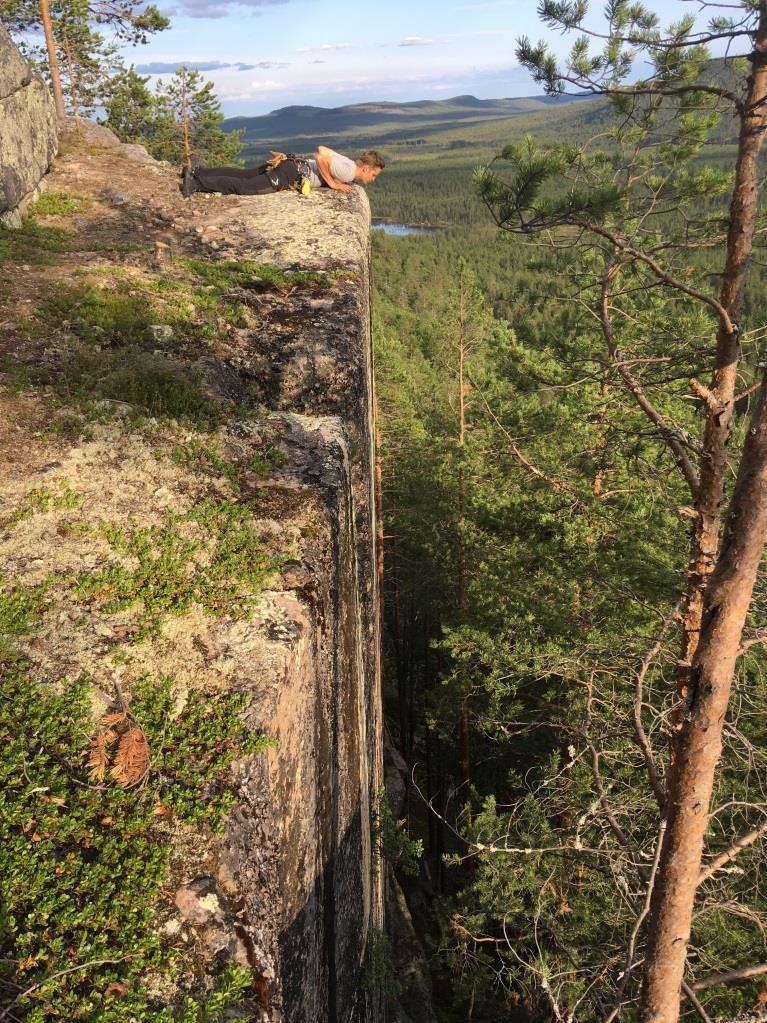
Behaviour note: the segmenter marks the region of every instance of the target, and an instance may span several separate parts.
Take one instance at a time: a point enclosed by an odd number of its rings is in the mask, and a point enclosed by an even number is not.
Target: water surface
[[[440,229],[432,226],[415,225],[392,223],[378,223],[374,222],[372,226],[374,230],[379,230],[386,234],[400,236],[409,235],[430,234]]]

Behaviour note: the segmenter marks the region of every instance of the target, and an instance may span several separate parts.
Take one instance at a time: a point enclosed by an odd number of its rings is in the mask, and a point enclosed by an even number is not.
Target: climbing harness
[[[288,154],[278,151],[271,151],[271,159],[264,164],[264,171],[275,189],[278,190],[285,187],[277,172],[280,165],[287,161],[293,162],[299,176],[287,188],[296,191],[304,197],[308,197],[311,191],[311,184],[309,168],[306,160],[294,154]]]

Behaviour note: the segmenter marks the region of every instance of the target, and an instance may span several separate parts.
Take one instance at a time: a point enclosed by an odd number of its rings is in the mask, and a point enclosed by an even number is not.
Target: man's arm
[[[333,151],[327,147],[320,145],[315,154],[315,159],[318,172],[320,176],[329,188],[344,192],[348,192],[352,191],[352,185],[337,181],[333,176],[330,170],[330,166],[333,154]]]

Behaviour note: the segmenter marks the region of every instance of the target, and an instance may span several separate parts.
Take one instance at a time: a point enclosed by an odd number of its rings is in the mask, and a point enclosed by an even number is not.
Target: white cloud
[[[264,81],[254,81],[250,83],[250,87],[253,93],[273,92],[284,88],[284,86],[277,82],[272,80],[268,80]]]
[[[398,44],[403,47],[416,46],[425,46],[434,45],[434,40],[432,39],[414,36],[407,37]]]
[[[261,8],[288,3],[290,0],[180,0],[178,7],[180,11],[194,18],[203,18],[218,19],[226,17],[232,13],[233,9],[242,8],[249,9],[251,13],[261,13]]]

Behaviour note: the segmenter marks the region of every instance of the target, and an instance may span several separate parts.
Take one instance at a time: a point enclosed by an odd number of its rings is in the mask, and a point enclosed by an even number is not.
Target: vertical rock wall
[[[205,221],[243,256],[337,275],[341,283],[329,298],[295,299],[288,314],[265,322],[227,360],[227,367],[258,388],[266,406],[282,411],[282,443],[290,452],[288,478],[318,494],[327,533],[297,567],[302,597],[309,597],[308,620],[277,692],[267,726],[279,740],[259,787],[272,790],[272,807],[292,808],[275,822],[283,847],[273,863],[285,916],[280,931],[277,973],[286,1020],[337,1023],[383,1019],[379,1001],[362,984],[366,946],[372,931],[384,927],[382,882],[371,841],[371,812],[382,783],[382,733],[378,647],[378,598],[374,551],[372,392],[369,274],[369,208],[363,191],[345,198],[324,191],[303,204],[292,195],[273,196],[268,203],[235,201],[238,216],[219,213],[219,201],[200,199]]]
[[[17,226],[20,221],[20,208],[34,193],[41,179],[50,167],[57,148],[57,128],[53,102],[47,88],[41,78],[33,73],[4,28],[0,24],[0,225]]]
[[[293,295],[274,309],[257,300],[258,320],[216,362],[217,381],[242,380],[273,413],[269,427],[288,459],[276,482],[312,496],[314,512],[303,556],[286,571],[293,592],[276,596],[269,617],[270,655],[254,723],[277,738],[277,747],[254,766],[221,856],[245,903],[256,961],[263,972],[272,1019],[296,1023],[374,1023],[384,1018],[379,994],[368,991],[364,979],[368,939],[383,928],[383,880],[371,836],[371,817],[383,780],[377,584],[375,554],[369,254],[370,212],[363,189],[347,195],[317,189],[308,201],[288,192],[260,199],[196,196],[186,208],[210,256],[275,264],[287,270],[316,270],[336,282],[326,295]]]
[[[177,707],[195,690],[211,702],[233,690],[246,697],[248,726],[276,738],[276,747],[234,765],[235,808],[222,835],[200,826],[158,818],[158,841],[169,844],[171,871],[153,917],[158,937],[194,964],[194,975],[152,989],[158,1007],[177,1008],[184,989],[212,981],[226,961],[250,967],[256,986],[241,1014],[258,1023],[381,1023],[381,998],[364,982],[369,937],[383,927],[383,883],[371,832],[371,812],[382,781],[377,579],[375,574],[368,203],[362,188],[347,195],[319,189],[307,200],[292,192],[263,197],[180,197],[173,171],[84,123],[50,173],[50,188],[91,199],[75,219],[39,218],[62,228],[73,248],[44,266],[0,267],[18,298],[42,297],[76,283],[125,289],[162,280],[180,290],[194,266],[237,260],[245,280],[225,296],[239,307],[238,321],[201,343],[182,326],[147,323],[153,351],[141,353],[131,339],[113,339],[118,351],[157,372],[191,367],[207,397],[231,409],[214,435],[166,422],[138,432],[121,413],[89,428],[87,436],[44,435],[39,426],[53,415],[45,388],[24,395],[0,394],[0,425],[10,432],[0,490],[0,520],[17,523],[0,534],[0,575],[26,587],[56,577],[33,639],[19,643],[35,677],[53,685],[86,674],[92,683],[94,706],[104,711],[116,686],[130,699],[133,682],[144,675],[172,678]],[[105,522],[117,529],[162,527],[170,514],[180,521],[202,500],[223,500],[250,508],[260,541],[280,555],[280,565],[246,617],[196,606],[165,618],[156,630],[137,639],[139,606],[119,611],[81,599],[65,581],[106,568],[120,558],[99,531]],[[64,324],[44,352],[20,332],[13,355],[35,366],[50,357],[57,372],[81,349]],[[55,492],[66,485],[77,494],[76,529],[67,524],[68,509],[13,518],[34,488]],[[218,463],[236,470],[237,485],[193,454],[213,448]],[[284,270],[316,272],[302,283],[271,283],[275,265]],[[160,263],[158,250],[177,258]]]

